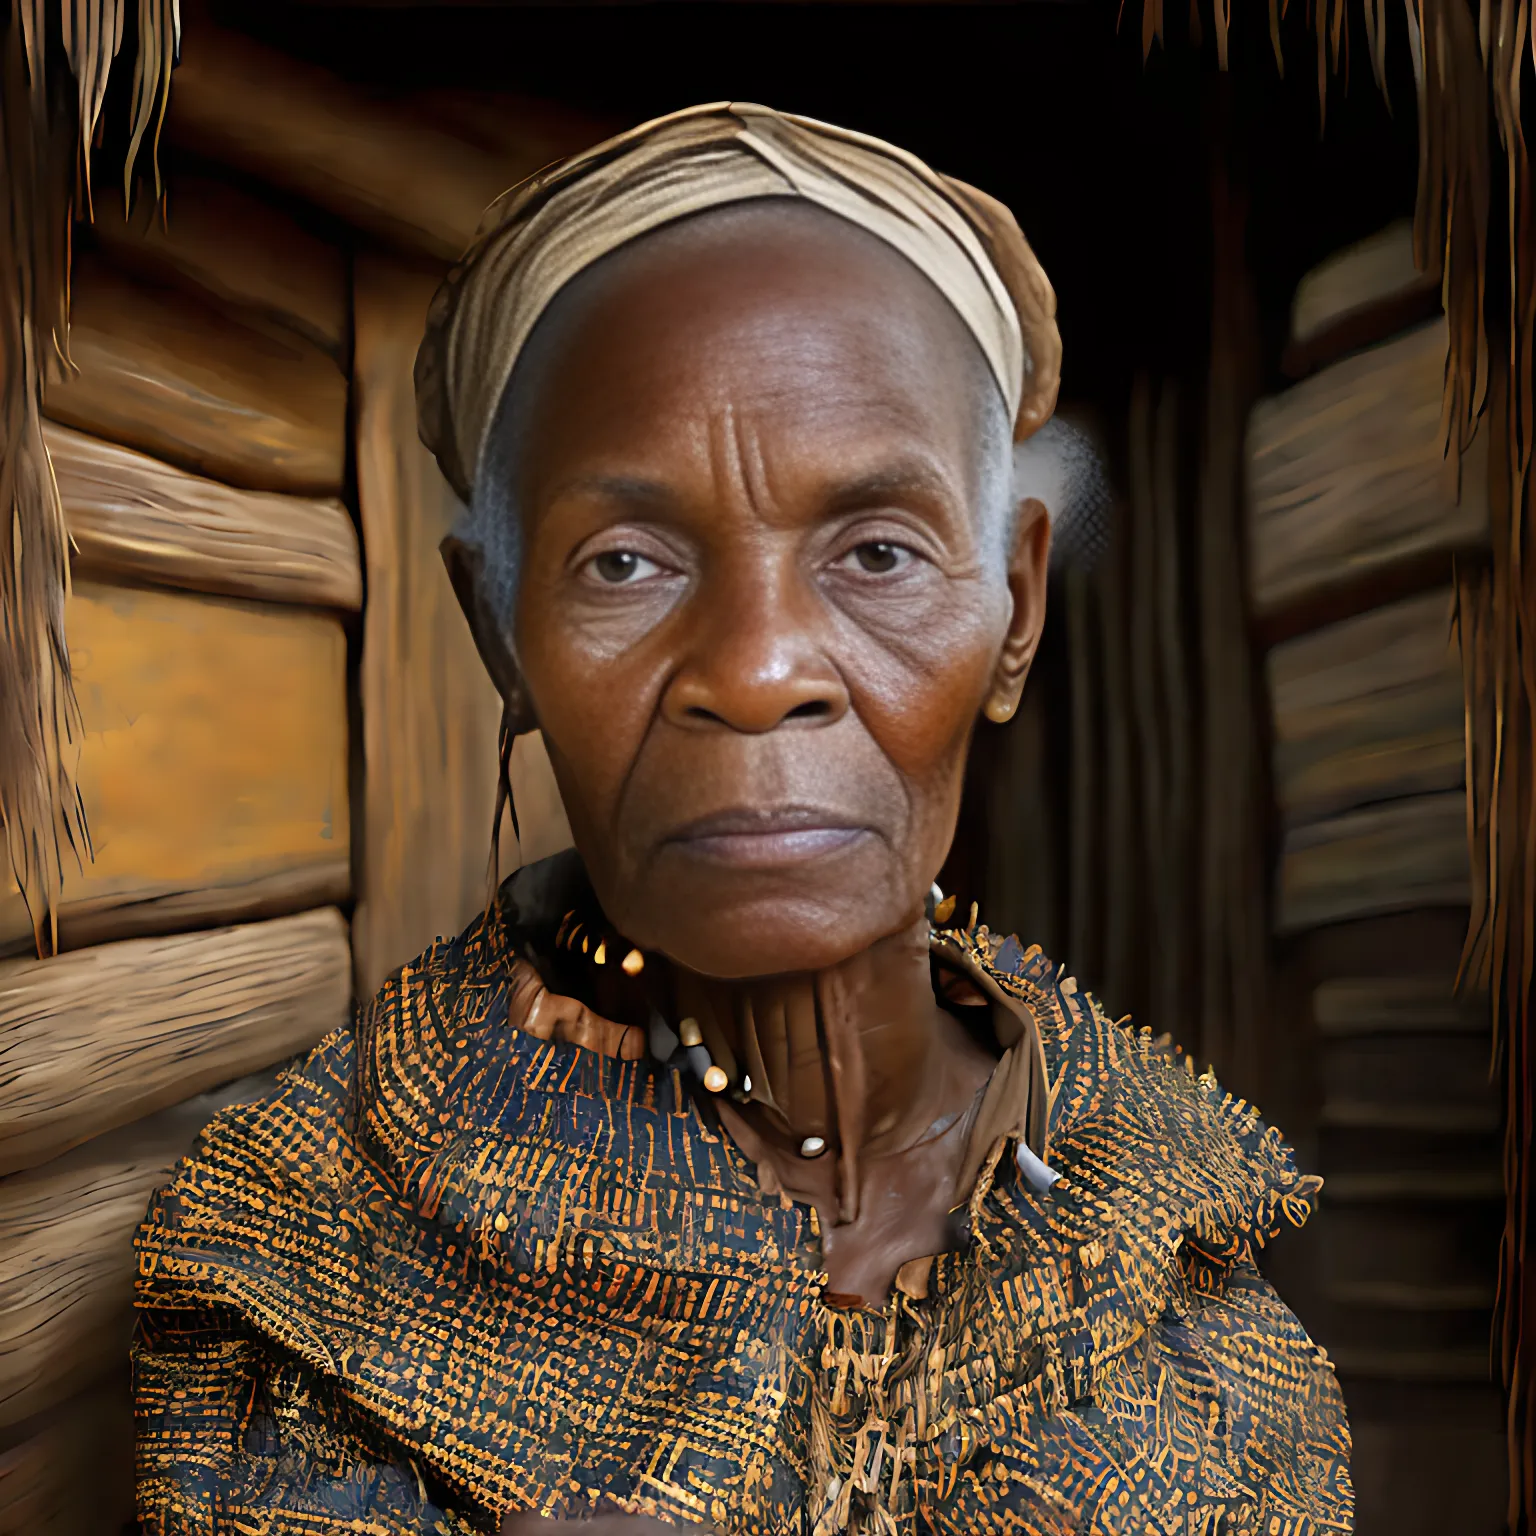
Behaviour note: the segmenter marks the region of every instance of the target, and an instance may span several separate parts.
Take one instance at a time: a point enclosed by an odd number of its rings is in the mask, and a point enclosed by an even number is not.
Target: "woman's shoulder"
[[[1048,1076],[1050,1166],[1057,1176],[1043,1194],[1001,1171],[972,1209],[995,1289],[1006,1296],[1005,1316],[1055,1319],[1039,1394],[1060,1406],[1091,1397],[1106,1416],[1105,1455],[1130,1443],[1164,1470],[1169,1492],[1199,1478],[1211,1490],[1227,1479],[1237,1508],[1252,1498],[1254,1528],[1309,1532],[1348,1525],[1348,1426],[1332,1365],[1259,1273],[1260,1252],[1280,1228],[1307,1220],[1322,1180],[1301,1172],[1280,1133],[1169,1040],[1112,1015],[1039,949],[975,925],[949,936],[949,946],[1029,1014],[1040,1038]],[[1175,1399],[1188,1405],[1188,1433],[1169,1436],[1158,1405]],[[1092,1470],[1103,1462],[1074,1451],[1062,1465]],[[1072,1275],[1070,1296],[1056,1297],[1054,1274]],[[1036,1430],[1009,1420],[1009,1429],[1026,1442]],[[1208,1425],[1227,1425],[1226,1435],[1212,1439]]]
[[[747,1164],[704,1122],[677,1072],[626,1051],[626,1030],[549,991],[523,953],[531,930],[510,919],[504,901],[394,971],[354,1018],[283,1075],[266,1100],[217,1114],[153,1201],[139,1235],[141,1305],[162,1304],[172,1294],[262,1311],[241,1275],[273,1297],[308,1293],[341,1241],[377,1238],[383,1228],[426,1228],[440,1240],[514,1271],[538,1268],[542,1236],[578,1224],[597,1243],[612,1239],[665,1265],[686,1260],[694,1238],[691,1206],[735,1205],[750,1189]],[[782,1242],[752,1221],[752,1242],[773,1254]]]
[[[1162,1238],[1223,1265],[1254,1255],[1283,1225],[1302,1225],[1311,1214],[1322,1180],[1299,1171],[1291,1147],[1251,1102],[1224,1089],[1212,1068],[1198,1069],[1194,1057],[1166,1035],[1158,1036],[1129,1017],[1113,1018],[1099,1001],[1039,948],[976,925],[944,935],[951,949],[964,954],[1033,1019],[1044,1057],[1048,1084],[1049,1161],[1063,1178],[1053,1190],[1053,1206],[1075,1207],[1084,1226],[1108,1219],[1158,1225]]]

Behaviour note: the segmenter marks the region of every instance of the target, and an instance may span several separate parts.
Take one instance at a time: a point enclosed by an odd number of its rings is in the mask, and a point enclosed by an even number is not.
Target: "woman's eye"
[[[660,568],[652,561],[630,550],[614,550],[595,555],[589,563],[589,567],[601,582],[612,585],[631,583],[640,578],[658,573]]]
[[[884,541],[872,541],[858,545],[847,558],[857,565],[864,572],[877,575],[893,573],[912,559],[911,552],[902,546]]]

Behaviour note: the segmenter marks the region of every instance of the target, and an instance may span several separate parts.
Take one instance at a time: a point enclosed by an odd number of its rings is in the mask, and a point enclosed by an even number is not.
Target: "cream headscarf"
[[[707,209],[765,197],[803,197],[877,236],[910,259],[944,294],[978,342],[1014,421],[1016,442],[1025,439],[1051,417],[1059,380],[1060,348],[1053,291],[1011,213],[993,198],[933,171],[914,156],[874,138],[747,103],[702,105],[654,120],[552,167],[503,195],[487,212],[476,239],[435,298],[416,368],[420,433],[461,499],[469,501],[493,419],[522,349],[539,318],[564,285],[603,256],[653,229]]]

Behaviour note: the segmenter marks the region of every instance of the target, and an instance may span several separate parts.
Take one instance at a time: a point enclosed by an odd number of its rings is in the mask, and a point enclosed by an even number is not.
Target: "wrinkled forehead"
[[[1000,414],[1006,431],[1006,404],[982,348],[938,286],[896,249],[854,225],[801,200],[762,199],[707,211],[657,230],[609,254],[575,278],[547,308],[520,357],[487,439],[481,474],[511,467],[557,402],[578,411],[591,392],[613,389],[616,371],[642,376],[636,387],[653,392],[666,383],[671,409],[690,407],[689,391],[758,396],[773,389],[798,396],[810,414],[831,395],[867,397],[876,416],[882,408],[937,419],[961,411],[978,447],[991,444]]]

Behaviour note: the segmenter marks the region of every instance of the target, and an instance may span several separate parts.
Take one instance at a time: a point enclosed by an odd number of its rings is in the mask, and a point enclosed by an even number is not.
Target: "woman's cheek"
[[[963,756],[992,682],[996,651],[972,625],[931,636],[931,643],[911,648],[898,666],[887,666],[871,686],[860,687],[855,706],[885,755],[905,777],[921,782],[953,771],[955,759]]]

